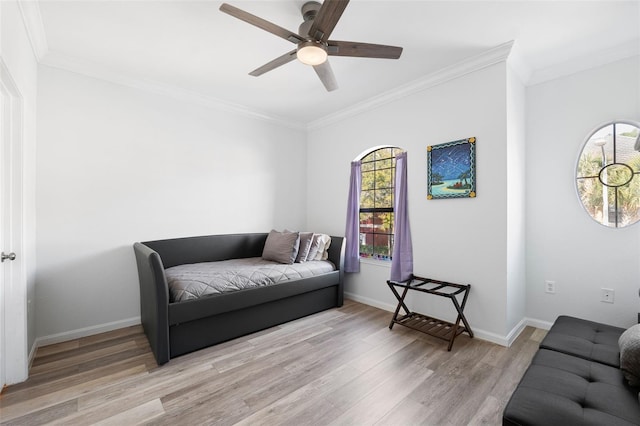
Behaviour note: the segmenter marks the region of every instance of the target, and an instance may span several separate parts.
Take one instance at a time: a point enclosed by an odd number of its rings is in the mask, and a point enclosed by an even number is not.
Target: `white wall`
[[[506,64],[502,62],[325,127],[310,130],[308,153],[308,224],[310,229],[325,229],[331,233],[344,234],[350,163],[364,150],[382,144],[395,145],[408,150],[409,210],[414,250],[414,274],[455,282],[472,284],[466,313],[472,328],[484,337],[499,341],[506,335],[507,236],[507,189]],[[472,136],[477,137],[477,199],[426,200],[427,162],[426,147]],[[388,267],[362,263],[360,274],[347,274],[345,290],[353,297],[378,306],[395,308],[396,302],[386,284],[390,271]],[[451,320],[455,320],[455,311],[449,300],[418,294],[413,299],[413,309]]]
[[[526,151],[527,177],[527,316],[552,323],[559,314],[573,315],[624,327],[636,322],[640,306],[638,291],[640,284],[640,224],[624,229],[609,229],[593,221],[582,209],[575,190],[575,165],[586,137],[601,124],[616,119],[640,120],[640,56],[632,58],[527,88],[527,147]],[[615,304],[600,303],[600,291],[602,287],[615,289]],[[556,281],[556,294],[544,294],[543,284],[545,279]]]
[[[640,224],[626,230],[611,230],[596,224],[582,211],[574,189],[574,165],[585,137],[598,125],[618,117],[640,121],[638,57],[538,85],[526,89],[504,63],[485,68],[342,121],[302,132],[45,67],[39,69],[37,189],[38,213],[37,335],[45,341],[68,338],[81,329],[133,322],[139,314],[137,278],[131,245],[134,241],[213,233],[265,231],[273,227],[318,230],[342,236],[344,229],[350,162],[365,150],[388,143],[407,149],[409,157],[409,205],[414,244],[415,274],[473,285],[466,313],[477,336],[502,342],[524,316],[543,323],[565,313],[625,326],[633,323],[640,306],[637,294],[639,278]],[[426,146],[472,136],[477,137],[477,199],[426,200]],[[392,309],[396,302],[386,285],[390,267],[380,263],[363,263],[361,273],[347,275],[346,291],[359,300]],[[450,302],[419,294],[410,298],[414,309],[450,320],[456,318]],[[610,306],[599,301],[602,286],[616,289],[616,303]],[[543,294],[544,279],[557,281],[557,295]]]
[[[290,129],[216,110],[185,103],[169,98],[42,66],[39,72],[37,187],[38,266],[37,281],[37,335],[46,342],[69,338],[85,329],[111,323],[115,326],[135,321],[139,314],[138,279],[132,247],[134,241],[235,232],[265,232],[273,228],[305,228],[306,150],[304,132]]]
[[[15,184],[22,189],[22,217],[19,221],[22,228],[22,247],[2,247],[2,250],[15,250],[18,256],[13,266],[20,269],[21,281],[14,283],[22,287],[11,291],[13,295],[19,294],[18,300],[11,299],[11,303],[20,303],[20,306],[11,306],[11,312],[4,312],[9,316],[5,324],[20,329],[11,331],[12,335],[20,335],[20,339],[25,342],[18,352],[15,348],[6,349],[13,355],[19,355],[22,359],[17,362],[6,362],[11,366],[22,364],[18,369],[7,371],[7,381],[11,383],[26,379],[28,361],[27,357],[36,339],[35,312],[32,302],[35,296],[35,156],[36,134],[37,63],[30,45],[17,2],[13,1],[1,1],[0,6],[1,21],[0,26],[0,57],[19,93],[23,109],[22,146],[22,181]],[[25,331],[21,329],[26,321]]]

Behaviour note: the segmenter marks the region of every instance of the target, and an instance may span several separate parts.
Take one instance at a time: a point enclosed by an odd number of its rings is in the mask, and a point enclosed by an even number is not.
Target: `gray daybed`
[[[174,357],[334,307],[343,306],[344,238],[332,235],[327,258],[336,267],[333,271],[306,278],[292,279],[270,285],[205,296],[197,299],[174,302],[171,298],[165,270],[180,265],[222,261],[232,259],[257,258],[261,257],[268,233],[249,233],[192,237],[142,242],[133,244],[138,270],[140,286],[141,321],[157,363],[164,364]]]

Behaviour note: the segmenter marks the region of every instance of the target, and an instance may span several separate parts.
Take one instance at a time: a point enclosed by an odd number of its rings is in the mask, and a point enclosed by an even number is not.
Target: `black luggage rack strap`
[[[398,304],[389,326],[391,330],[394,324],[399,324],[407,327],[448,341],[448,352],[452,348],[455,338],[465,331],[473,339],[473,333],[463,312],[466,304],[471,284],[459,284],[421,277],[412,275],[410,279],[402,282],[386,281],[389,287],[398,301]],[[413,290],[448,298],[451,300],[458,314],[455,324],[411,311],[406,305],[404,300],[409,290]],[[462,301],[460,304],[456,296],[462,294]],[[400,308],[404,309],[405,315],[400,315]],[[403,288],[402,295],[398,292],[397,288]],[[459,324],[462,320],[463,325]]]

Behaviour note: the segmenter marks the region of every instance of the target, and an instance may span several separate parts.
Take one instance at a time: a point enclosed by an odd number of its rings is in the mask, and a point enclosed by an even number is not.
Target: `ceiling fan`
[[[332,32],[349,2],[348,0],[326,0],[321,4],[315,1],[310,1],[303,4],[301,10],[304,21],[300,26],[297,34],[261,18],[225,3],[220,6],[221,11],[298,45],[295,49],[271,61],[249,73],[253,76],[259,76],[297,58],[300,62],[312,66],[327,90],[332,91],[339,87],[328,60],[328,56],[338,56],[398,59],[403,51],[402,47],[346,41],[328,40]]]

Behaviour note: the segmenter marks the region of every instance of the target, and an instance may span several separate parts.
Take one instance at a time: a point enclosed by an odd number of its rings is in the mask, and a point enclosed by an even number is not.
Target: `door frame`
[[[0,56],[0,101],[3,102],[2,115],[0,119],[0,148],[8,157],[9,170],[4,171],[4,180],[8,180],[0,191],[9,191],[10,206],[9,217],[9,235],[4,236],[5,247],[0,248],[5,251],[14,251],[17,255],[16,260],[3,263],[2,267],[5,271],[4,294],[4,341],[1,346],[3,352],[5,384],[18,383],[27,379],[29,362],[28,345],[28,315],[26,270],[24,236],[24,192],[25,181],[24,174],[25,169],[23,152],[25,131],[24,122],[24,103],[23,98],[2,56]]]

